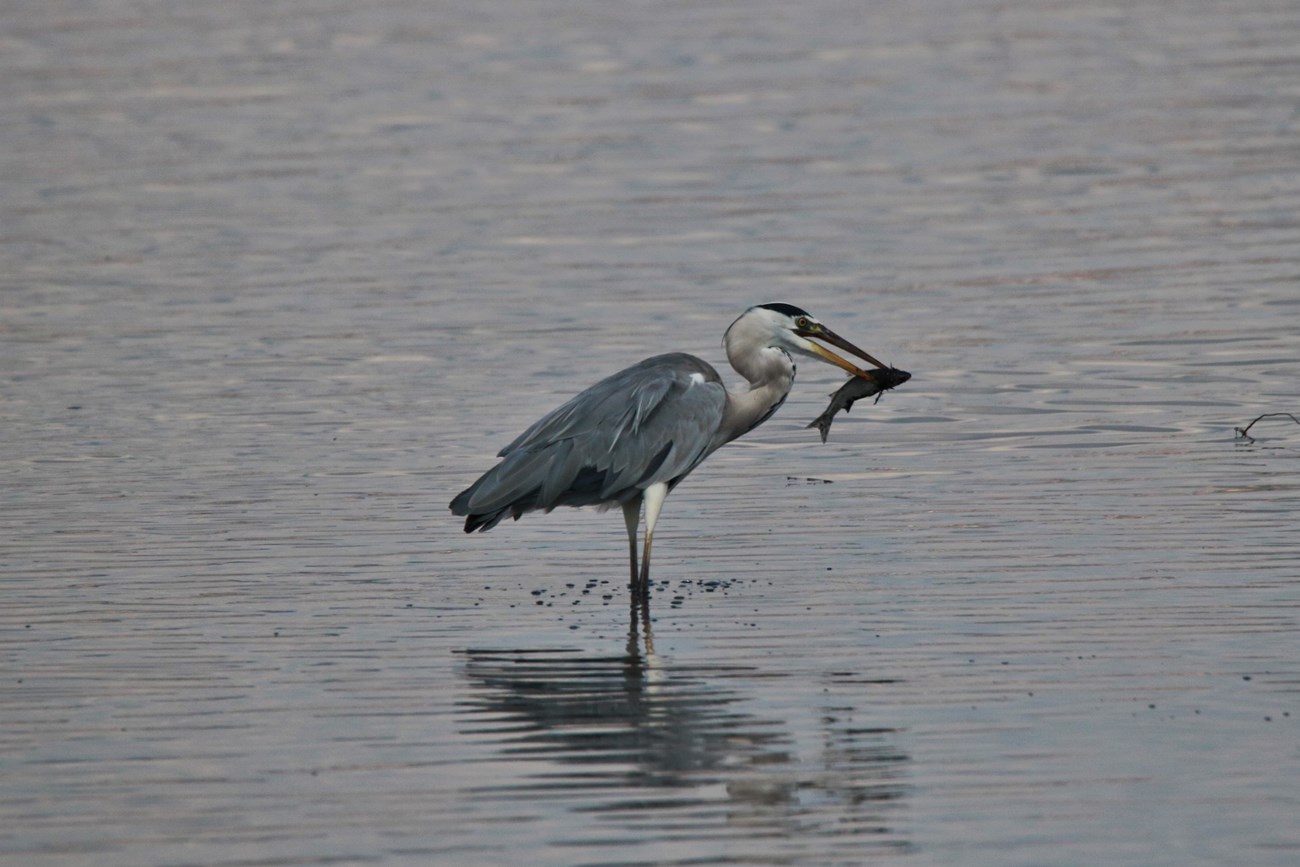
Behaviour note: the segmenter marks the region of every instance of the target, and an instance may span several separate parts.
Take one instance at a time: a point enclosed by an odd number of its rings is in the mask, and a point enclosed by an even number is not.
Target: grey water
[[[952,2],[476,3],[55,2],[6,5],[0,20],[0,863],[19,865],[559,864],[1291,865],[1300,857],[1300,425],[1256,415],[1300,410],[1300,18],[1289,3]],[[720,334],[750,303],[794,302],[914,379],[837,419],[826,444],[807,428],[843,377],[805,360],[786,406],[766,425],[716,454],[670,496],[658,532],[649,620],[628,606],[621,516],[568,509],[467,537],[445,507],[534,418],[615,369],[664,350],[693,351],[724,370]]]

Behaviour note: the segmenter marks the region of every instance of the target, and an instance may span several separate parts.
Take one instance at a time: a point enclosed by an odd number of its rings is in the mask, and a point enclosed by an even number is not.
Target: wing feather
[[[593,385],[535,423],[500,452],[502,461],[451,502],[453,513],[468,516],[466,530],[490,528],[504,516],[564,505],[591,505],[625,501],[656,482],[676,483],[705,458],[721,421],[727,395],[714,368],[690,355],[676,353],[650,358]]]

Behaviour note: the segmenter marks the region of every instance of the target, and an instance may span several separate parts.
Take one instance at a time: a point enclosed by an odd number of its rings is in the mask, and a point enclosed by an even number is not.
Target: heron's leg
[[[646,525],[639,583],[641,595],[649,597],[649,575],[651,552],[654,529],[662,506],[668,492],[668,487],[666,483],[661,482],[651,485],[643,491],[643,498],[645,506],[645,521]]]
[[[628,535],[631,577],[631,586],[636,587],[638,579],[637,541],[637,532],[639,523],[642,497],[639,496],[622,504],[622,508]]]

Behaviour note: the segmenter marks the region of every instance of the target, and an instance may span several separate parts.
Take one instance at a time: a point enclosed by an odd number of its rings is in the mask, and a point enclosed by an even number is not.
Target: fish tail
[[[832,418],[830,413],[824,413],[805,427],[806,429],[815,427],[819,430],[822,442],[826,444]]]

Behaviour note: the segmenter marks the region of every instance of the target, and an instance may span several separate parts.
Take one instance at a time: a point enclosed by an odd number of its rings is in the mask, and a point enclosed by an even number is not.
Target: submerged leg
[[[639,590],[643,597],[649,597],[649,573],[653,533],[662,506],[668,492],[668,487],[666,483],[656,483],[645,489],[643,493],[643,498],[645,506],[645,522],[646,526],[639,584]]]
[[[630,563],[630,586],[636,587],[638,580],[637,533],[639,522],[642,498],[639,496],[634,499],[624,503],[622,508],[628,535]]]
[[[640,679],[646,665],[652,661],[655,654],[649,606],[649,598],[635,593],[631,597],[630,614],[630,623],[627,644],[627,657],[629,664],[629,671]],[[638,624],[643,628],[638,632]]]

